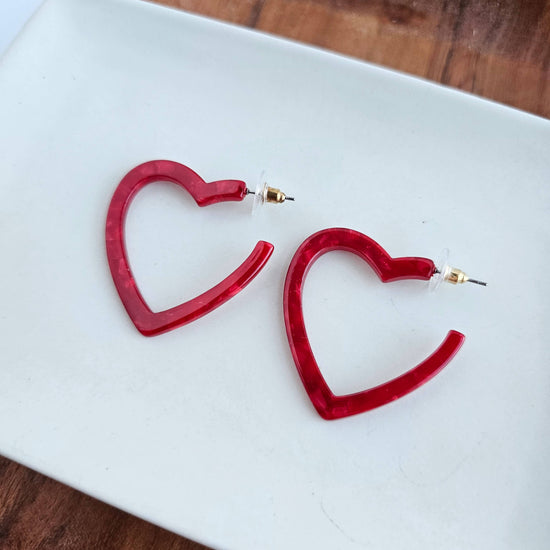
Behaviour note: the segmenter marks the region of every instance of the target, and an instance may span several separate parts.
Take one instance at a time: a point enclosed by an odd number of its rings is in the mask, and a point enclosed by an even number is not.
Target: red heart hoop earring
[[[157,160],[144,163],[131,170],[120,182],[114,193],[108,210],[105,235],[108,262],[115,285],[122,302],[135,326],[144,336],[155,336],[191,322],[215,309],[241,291],[261,270],[273,252],[273,245],[267,242],[259,241],[250,255],[236,270],[218,284],[197,297],[167,310],[155,313],[150,309],[139,290],[129,265],[125,246],[124,229],[126,215],[131,201],[140,190],[148,184],[157,181],[169,181],[187,190],[200,207],[226,201],[241,201],[249,194],[255,195],[255,206],[265,203],[281,203],[287,200],[295,200],[280,191],[264,184],[258,187],[255,192],[248,190],[244,182],[236,180],[224,180],[207,183],[191,169],[181,164],[165,160]]]
[[[306,391],[319,414],[326,420],[337,419],[368,411],[397,399],[418,388],[444,368],[462,346],[465,336],[454,330],[449,331],[444,341],[436,351],[421,363],[404,374],[378,386],[353,394],[338,396],[334,395],[325,381],[312,352],[305,327],[302,306],[302,293],[304,281],[311,266],[321,255],[334,250],[344,250],[354,253],[367,262],[383,283],[406,279],[430,280],[433,276],[438,281],[444,280],[455,284],[469,281],[486,286],[483,282],[471,279],[460,270],[446,266],[438,270],[431,259],[414,257],[393,258],[377,243],[367,236],[351,229],[333,228],[321,231],[307,238],[298,249],[291,262],[286,278],[284,290],[284,317],[287,335],[293,357]]]

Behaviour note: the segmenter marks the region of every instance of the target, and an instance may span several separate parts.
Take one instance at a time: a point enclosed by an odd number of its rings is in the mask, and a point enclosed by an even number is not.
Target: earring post
[[[466,282],[468,282],[487,287],[487,283],[485,282],[474,279],[468,278]]]

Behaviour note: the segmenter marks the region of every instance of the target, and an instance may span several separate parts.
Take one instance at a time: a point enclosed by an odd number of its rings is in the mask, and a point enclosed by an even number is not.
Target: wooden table
[[[312,44],[410,73],[550,118],[550,0],[331,0],[156,0],[162,3]],[[12,550],[53,549],[101,549],[133,550],[148,549],[198,550],[205,547],[170,533],[91,498],[8,460],[0,457],[0,548]]]

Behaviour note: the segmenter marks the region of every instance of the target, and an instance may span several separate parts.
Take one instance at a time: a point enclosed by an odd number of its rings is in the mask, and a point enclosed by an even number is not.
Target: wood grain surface
[[[550,118],[550,0],[404,0],[400,2],[380,0],[156,0],[161,3],[312,44],[410,73]],[[138,550],[142,549],[199,550],[203,547],[120,511],[10,461],[0,457],[0,550],[96,549]]]
[[[244,0],[229,2],[221,0],[157,0],[158,2],[311,44],[416,75],[550,118],[550,0],[407,0],[399,2],[384,0]]]

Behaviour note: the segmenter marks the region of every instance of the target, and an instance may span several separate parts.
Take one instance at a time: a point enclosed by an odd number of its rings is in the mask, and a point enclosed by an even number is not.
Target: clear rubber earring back
[[[441,252],[438,259],[435,263],[436,271],[433,275],[429,281],[428,286],[429,290],[433,292],[437,291],[450,272],[451,267],[448,263],[450,252],[448,248],[444,248]]]
[[[265,176],[265,171],[262,171],[259,178],[258,182],[255,188],[254,193],[252,208],[252,214],[257,215],[262,206],[265,204],[266,200],[267,189],[268,187]]]
[[[267,183],[265,175],[265,171],[262,170],[259,181],[254,191],[248,191],[248,193],[253,194],[252,214],[256,215],[263,205],[267,203],[278,204],[285,202],[287,200],[294,201],[293,197],[288,196],[277,188],[270,187]]]
[[[487,283],[470,277],[460,269],[453,267],[448,264],[449,255],[449,249],[444,249],[440,254],[438,262],[435,263],[435,271],[430,280],[429,281],[429,288],[432,292],[437,290],[443,281],[445,281],[454,285],[461,284],[468,282],[482,286],[487,286]]]

